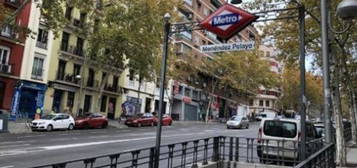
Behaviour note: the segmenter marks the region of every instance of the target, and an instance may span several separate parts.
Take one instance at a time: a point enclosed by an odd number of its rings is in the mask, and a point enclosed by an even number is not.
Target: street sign
[[[251,42],[241,42],[226,44],[207,45],[205,45],[201,46],[201,52],[207,53],[212,52],[232,51],[234,51],[250,50],[254,49],[255,43],[254,41],[249,41]]]
[[[249,25],[258,18],[258,17],[232,5],[228,4],[225,4],[213,13],[210,15],[200,23],[200,26],[205,29],[212,32],[218,36],[224,39],[228,39],[235,35],[235,34],[239,32]]]

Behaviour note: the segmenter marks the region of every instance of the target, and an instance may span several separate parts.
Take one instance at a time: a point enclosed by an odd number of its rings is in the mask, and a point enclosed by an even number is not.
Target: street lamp
[[[329,10],[329,0],[321,0],[321,31],[322,47],[323,69],[323,75],[324,97],[324,104],[325,124],[326,132],[325,136],[327,144],[332,142],[331,128],[332,130],[331,118],[330,107],[331,109],[330,100],[331,95],[330,90],[330,78],[329,73],[330,75],[329,64],[329,45],[328,40],[329,42],[328,35],[329,31],[335,32],[330,28],[329,30],[329,24],[330,20],[328,16]],[[357,0],[344,0],[337,6],[337,15],[343,19],[351,19],[357,17]],[[339,34],[347,31],[350,27],[347,28]]]
[[[357,18],[357,0],[342,0],[344,1],[340,2],[337,8],[337,15],[343,19]]]

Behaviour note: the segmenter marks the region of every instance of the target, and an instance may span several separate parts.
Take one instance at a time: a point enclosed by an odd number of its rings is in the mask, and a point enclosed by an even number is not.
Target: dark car
[[[154,117],[154,115],[150,113],[145,113],[143,114],[139,114],[135,116],[127,118],[126,122],[125,120],[125,125],[130,126],[134,126],[138,127],[145,126],[154,126],[156,122],[156,117]]]
[[[83,117],[79,117],[75,119],[75,127],[78,128],[106,128],[108,125],[108,120],[104,115],[97,113],[90,113]]]

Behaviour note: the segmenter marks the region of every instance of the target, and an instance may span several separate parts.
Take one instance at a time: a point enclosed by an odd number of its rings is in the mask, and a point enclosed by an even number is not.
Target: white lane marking
[[[11,144],[4,146],[0,146],[0,150],[2,148],[14,148],[19,147],[30,146],[30,144]]]
[[[79,147],[95,145],[106,144],[110,143],[114,143],[130,141],[134,141],[148,139],[153,139],[157,137],[146,137],[144,138],[136,138],[132,139],[118,140],[105,141],[95,142],[84,143],[74,144],[61,145],[47,146],[39,147],[42,148],[43,148],[47,150],[53,150],[66,148]]]
[[[0,142],[0,145],[5,145],[14,144],[27,142],[29,141],[9,141],[7,142]],[[1,167],[0,166],[0,168],[1,168]]]
[[[15,166],[11,165],[8,165],[10,166],[4,166],[0,167],[1,168],[11,168]]]

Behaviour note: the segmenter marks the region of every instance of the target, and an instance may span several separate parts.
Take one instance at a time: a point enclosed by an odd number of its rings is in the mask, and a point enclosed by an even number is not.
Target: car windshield
[[[231,120],[235,121],[239,121],[243,118],[241,117],[235,116],[231,118]]]
[[[267,116],[267,114],[261,114],[261,117],[266,118]]]
[[[287,138],[293,138],[296,136],[297,132],[297,128],[296,123],[292,122],[284,121],[273,120],[269,120],[264,122],[264,134],[268,136],[280,137]]]
[[[56,115],[46,115],[42,117],[41,118],[41,119],[50,120],[56,117]]]

